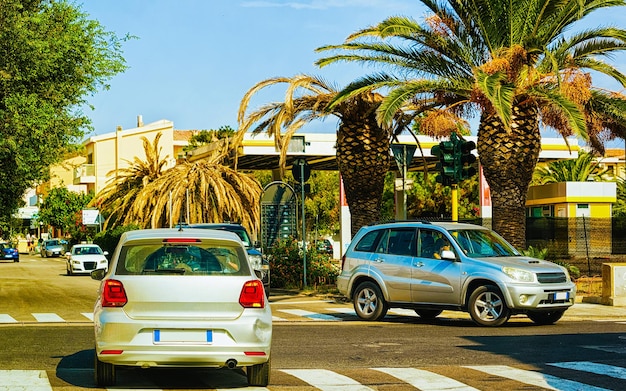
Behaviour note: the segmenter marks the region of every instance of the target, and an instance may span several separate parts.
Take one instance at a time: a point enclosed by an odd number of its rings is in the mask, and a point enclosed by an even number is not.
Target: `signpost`
[[[407,171],[409,167],[417,147],[415,144],[401,144],[395,143],[390,146],[395,160],[401,173],[402,177],[402,195],[403,199],[402,206],[402,220],[407,220],[407,204],[406,181]]]

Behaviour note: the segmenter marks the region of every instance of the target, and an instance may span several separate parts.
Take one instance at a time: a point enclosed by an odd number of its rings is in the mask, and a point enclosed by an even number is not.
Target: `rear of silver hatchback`
[[[155,367],[207,367],[246,368],[250,385],[266,386],[269,382],[272,317],[261,282],[250,267],[244,246],[235,234],[223,231],[187,229],[183,230],[158,229],[133,231],[124,234],[113,256],[109,274],[103,277],[94,312],[96,351],[95,370],[96,382],[99,386],[114,385],[116,366]]]

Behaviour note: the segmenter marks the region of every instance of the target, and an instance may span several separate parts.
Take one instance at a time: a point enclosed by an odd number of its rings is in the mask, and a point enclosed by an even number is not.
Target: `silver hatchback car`
[[[261,281],[251,268],[244,245],[235,233],[201,229],[153,229],[132,231],[123,234],[113,255],[108,273],[98,269],[91,273],[93,279],[102,280],[94,311],[95,343],[95,379],[98,386],[114,385],[116,381],[116,370],[119,366],[150,367],[223,367],[231,369],[245,367],[249,385],[265,386],[269,383],[272,330],[272,316]]]
[[[379,320],[385,316],[390,307],[413,309],[421,318],[434,318],[444,310],[468,311],[475,323],[485,326],[498,326],[504,324],[512,314],[524,313],[537,324],[551,324],[559,320],[567,308],[574,304],[576,289],[566,269],[554,263],[524,256],[494,232],[484,227],[468,224],[416,222],[399,222],[362,227],[356,235],[342,258],[342,270],[337,279],[338,290],[352,300],[357,314],[363,320]]]

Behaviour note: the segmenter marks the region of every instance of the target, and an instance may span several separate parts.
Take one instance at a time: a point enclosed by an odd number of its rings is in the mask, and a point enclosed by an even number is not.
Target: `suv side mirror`
[[[443,250],[441,253],[441,259],[454,260],[456,260],[456,256],[454,252],[450,250]]]

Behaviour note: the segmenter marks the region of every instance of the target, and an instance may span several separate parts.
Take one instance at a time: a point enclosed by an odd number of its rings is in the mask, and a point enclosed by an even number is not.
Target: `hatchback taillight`
[[[240,305],[245,308],[265,308],[265,294],[262,282],[259,280],[252,280],[245,283],[242,289],[239,300]]]
[[[114,280],[106,280],[102,289],[102,294],[101,301],[103,307],[120,307],[124,306],[127,302],[127,297],[123,285],[120,281]]]

